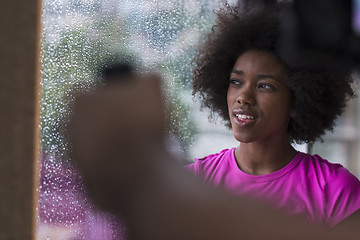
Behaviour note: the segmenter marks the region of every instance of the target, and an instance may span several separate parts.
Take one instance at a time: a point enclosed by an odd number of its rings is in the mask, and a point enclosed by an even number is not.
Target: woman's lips
[[[234,111],[233,110],[233,114],[235,123],[241,126],[245,126],[251,124],[255,122],[257,118],[255,115],[256,114],[251,114],[243,110],[239,109]]]

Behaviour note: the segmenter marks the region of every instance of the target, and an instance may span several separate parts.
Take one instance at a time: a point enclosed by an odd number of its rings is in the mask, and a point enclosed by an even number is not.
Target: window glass
[[[202,150],[196,150],[194,143],[198,133],[205,130],[195,126],[207,121],[207,114],[201,115],[194,120],[193,113],[199,110],[193,110],[191,91],[192,60],[199,39],[206,35],[214,23],[214,9],[218,8],[218,1],[196,0],[88,0],[45,0],[43,6],[42,97],[42,145],[40,197],[38,212],[39,227],[38,232],[38,239],[68,239],[105,240],[125,238],[126,231],[119,220],[98,210],[85,196],[81,180],[66,153],[67,146],[62,136],[62,130],[66,127],[67,107],[74,90],[81,91],[92,85],[96,80],[95,76],[99,67],[106,61],[114,60],[125,57],[142,66],[155,69],[161,73],[169,90],[168,99],[174,109],[170,114],[171,134],[176,137],[178,149],[182,151],[186,159],[212,152],[232,139],[231,134],[223,127],[218,127],[213,131],[224,139],[221,144]]]

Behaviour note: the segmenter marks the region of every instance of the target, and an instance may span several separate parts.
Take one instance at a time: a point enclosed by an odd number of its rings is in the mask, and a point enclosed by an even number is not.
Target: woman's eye
[[[236,85],[241,85],[241,82],[239,80],[235,79],[230,79],[230,83]]]
[[[258,85],[258,88],[269,90],[275,89],[274,88],[272,85],[264,83],[262,83]]]

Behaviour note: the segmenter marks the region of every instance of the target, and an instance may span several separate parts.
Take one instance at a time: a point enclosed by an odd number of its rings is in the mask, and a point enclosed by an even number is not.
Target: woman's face
[[[247,143],[264,140],[272,141],[277,139],[279,140],[287,138],[287,129],[290,118],[291,106],[291,95],[289,90],[285,83],[285,70],[283,65],[271,54],[267,52],[259,50],[248,50],[238,57],[230,76],[230,81],[227,94],[227,100],[229,115],[235,139],[241,142]]]

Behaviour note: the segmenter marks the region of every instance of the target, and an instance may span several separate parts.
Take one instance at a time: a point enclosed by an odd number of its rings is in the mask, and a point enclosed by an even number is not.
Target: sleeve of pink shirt
[[[195,158],[195,162],[185,166],[185,169],[190,172],[196,176],[200,176],[201,172],[200,174],[201,171],[200,170],[201,167],[198,160],[196,159]]]
[[[352,214],[360,209],[360,183],[358,179],[344,168],[339,168],[339,170],[330,181],[330,178],[325,191],[328,196],[327,208],[331,211],[327,211],[329,215],[326,219],[329,219],[328,225],[334,226]]]

